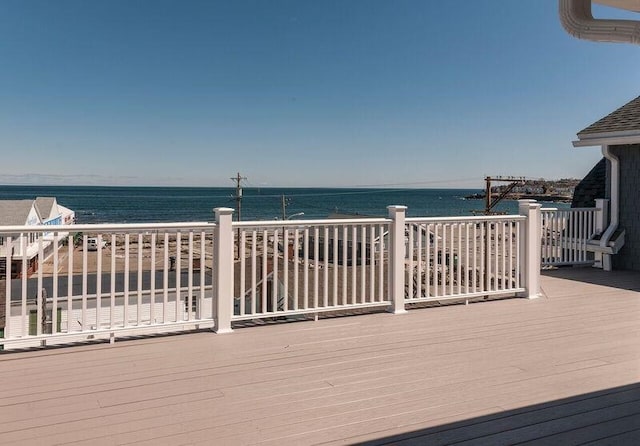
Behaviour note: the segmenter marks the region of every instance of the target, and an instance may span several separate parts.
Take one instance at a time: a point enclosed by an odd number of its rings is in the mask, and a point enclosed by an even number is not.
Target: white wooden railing
[[[286,222],[251,222],[234,224],[239,238],[234,266],[234,305],[233,320],[252,319],[259,317],[293,315],[389,305],[386,274],[388,258],[386,241],[390,221],[386,219],[335,219],[329,220]]]
[[[51,252],[48,262],[40,261],[36,272],[32,274],[20,274],[19,278],[4,281],[4,288],[0,293],[6,296],[3,304],[5,347],[11,344],[19,346],[46,343],[68,342],[127,334],[164,332],[189,326],[212,326],[212,311],[211,280],[214,225],[203,223],[47,226],[46,230],[51,233],[48,241],[43,237],[30,237],[34,232],[43,231],[43,227],[28,226],[16,228],[4,227],[0,229],[7,247],[20,238],[24,243],[34,238],[39,258],[43,260],[45,251]],[[17,270],[28,271],[29,263],[27,257],[21,257]],[[7,266],[12,264],[11,250],[6,250],[4,257]]]
[[[215,208],[216,223],[46,226],[50,239],[29,235],[46,231],[44,227],[1,227],[0,232],[5,248],[19,237],[25,243],[34,239],[41,260],[50,252],[47,262],[40,260],[36,272],[5,281],[0,326],[3,332],[0,344],[8,348],[66,343],[95,339],[211,327],[218,333],[230,332],[233,324],[247,319],[286,318],[330,312],[342,314],[365,308],[383,307],[394,313],[405,313],[408,304],[431,300],[462,299],[499,294],[537,297],[540,262],[540,204],[522,202],[519,215],[491,217],[447,218],[406,218],[406,207],[390,205],[388,218],[373,218],[252,222],[232,222],[233,209]],[[28,271],[30,263],[26,256],[18,259],[22,271]],[[7,249],[3,255],[7,265],[16,260]]]
[[[543,266],[552,266],[573,265],[592,264],[597,260],[593,253],[589,253],[589,242],[593,237],[602,232],[604,225],[604,209],[596,207],[597,208],[575,208],[567,209],[541,208],[541,261]]]
[[[408,245],[409,249],[406,280],[407,301],[414,302],[434,300],[456,299],[516,293],[525,291],[520,282],[521,263],[519,237],[524,216],[487,216],[481,217],[431,218],[407,218]]]

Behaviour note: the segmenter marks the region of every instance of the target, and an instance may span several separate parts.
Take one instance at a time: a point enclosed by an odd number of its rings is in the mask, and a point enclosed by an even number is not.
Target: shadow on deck
[[[627,290],[640,291],[640,272],[619,270],[609,272],[589,267],[562,267],[555,269],[543,270],[541,274],[544,277],[555,278],[602,286]]]
[[[563,445],[592,443],[602,445],[636,445],[640,443],[640,384],[632,384],[529,406],[401,434],[359,443],[366,446],[389,445],[451,445],[455,444],[492,445],[519,444],[552,445]]]

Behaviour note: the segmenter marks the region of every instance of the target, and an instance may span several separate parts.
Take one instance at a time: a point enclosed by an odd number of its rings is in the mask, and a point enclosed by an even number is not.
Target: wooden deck
[[[76,444],[109,445],[346,444],[509,444],[531,441],[537,444],[639,444],[640,433],[640,274],[624,272],[607,273],[587,267],[545,272],[541,283],[546,297],[535,300],[516,299],[415,310],[403,315],[377,314],[238,329],[230,335],[216,335],[209,332],[1,355],[0,445]]]

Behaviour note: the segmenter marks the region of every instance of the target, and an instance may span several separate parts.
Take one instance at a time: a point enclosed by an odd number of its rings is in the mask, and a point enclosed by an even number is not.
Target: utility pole
[[[490,212],[492,207],[492,198],[491,177],[486,175],[485,180],[486,184],[485,191],[485,215],[489,215]]]
[[[287,207],[289,203],[287,202],[290,200],[286,199],[284,193],[281,198],[282,198],[282,220],[286,220],[287,219],[286,214],[286,207]]]
[[[247,179],[247,177],[244,177],[238,172],[236,176],[229,179],[236,182],[236,192],[235,196],[236,204],[236,211],[237,221],[241,221],[242,205],[242,189],[241,182]]]
[[[248,178],[244,177],[238,172],[235,177],[230,177],[231,180],[236,182],[236,192],[235,196],[237,213],[236,212],[237,221],[241,221],[242,205],[242,189],[241,182]],[[241,256],[240,255],[240,235],[241,230],[238,226],[237,233],[237,239],[235,244],[237,247],[237,257]]]

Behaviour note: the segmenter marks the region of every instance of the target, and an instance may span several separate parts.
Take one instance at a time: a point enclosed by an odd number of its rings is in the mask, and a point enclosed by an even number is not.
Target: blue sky
[[[560,26],[556,0],[395,1],[188,1],[67,1],[0,0],[0,183],[140,185],[230,186],[230,177],[239,171],[255,186],[347,186],[480,187],[484,175],[518,175],[549,178],[582,177],[600,157],[599,148],[571,148],[575,133],[639,94],[640,46],[586,42],[570,37]]]

